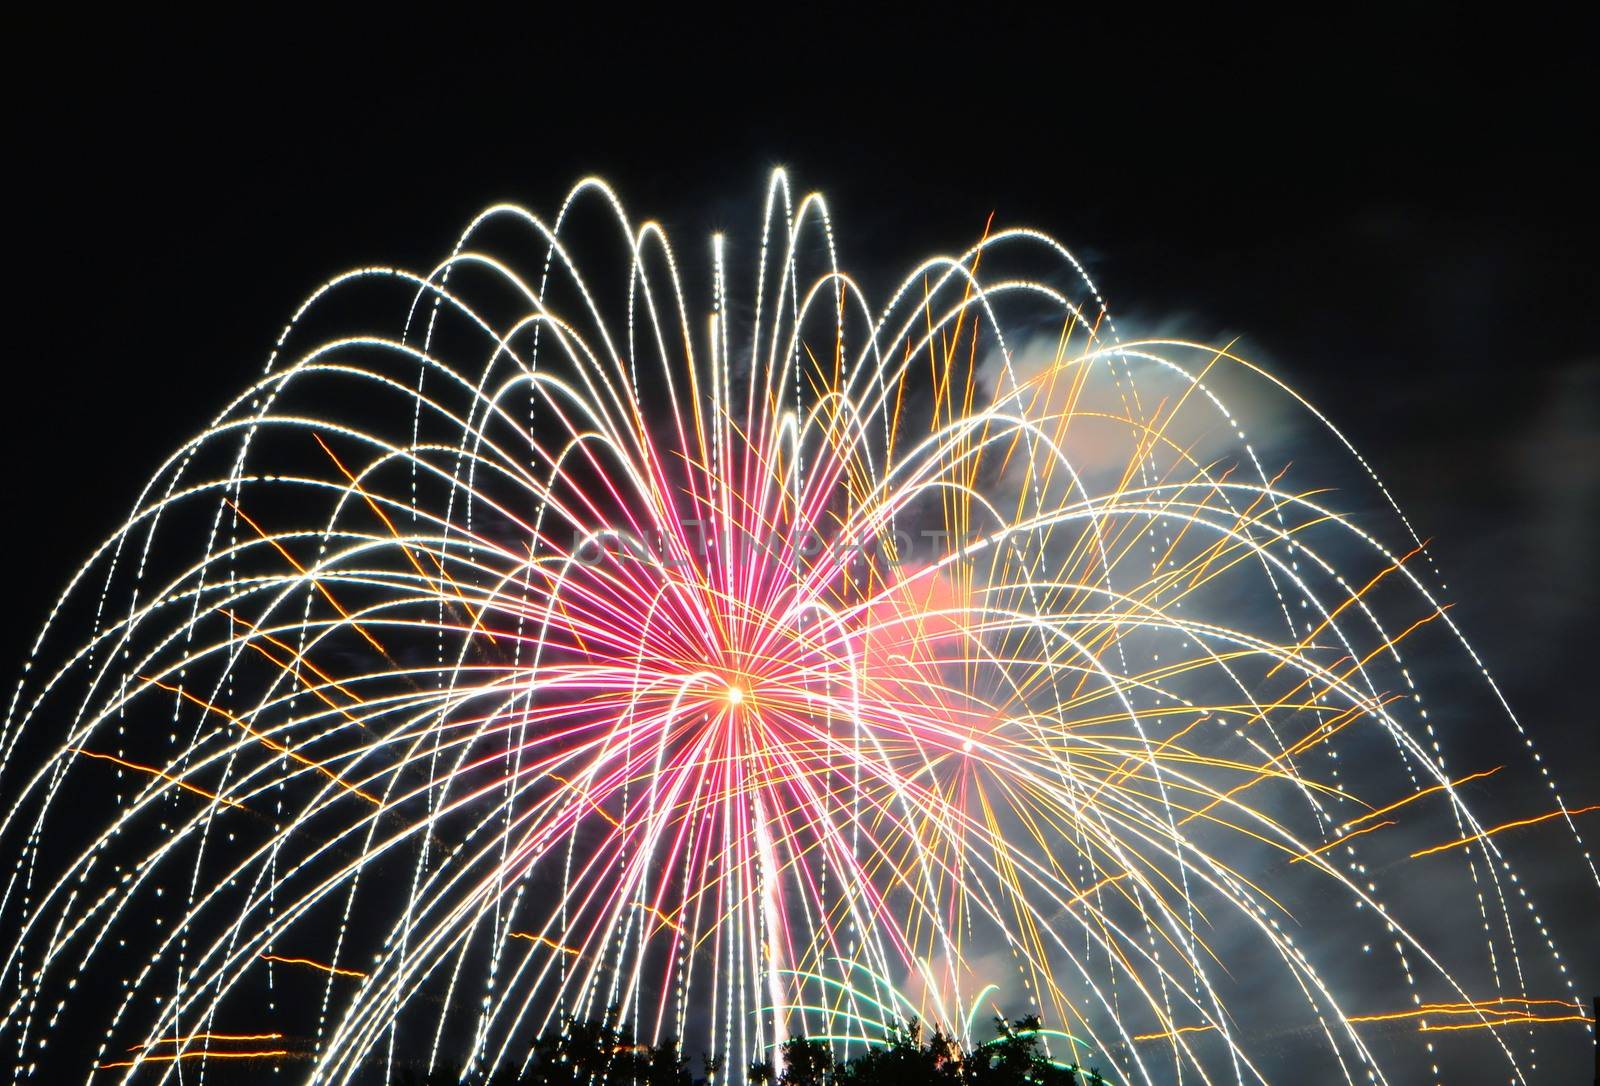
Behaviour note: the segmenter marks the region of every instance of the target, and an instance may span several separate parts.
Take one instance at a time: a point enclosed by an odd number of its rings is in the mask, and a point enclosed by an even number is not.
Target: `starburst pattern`
[[[487,209],[428,274],[365,267],[324,285],[292,319],[260,378],[171,456],[60,599],[13,700],[4,734],[4,1038],[24,1075],[169,1082],[227,1060],[273,1065],[309,1082],[381,1081],[418,1062],[474,1074],[523,1068],[533,1038],[570,1015],[615,1014],[645,1038],[679,1037],[733,1069],[801,1031],[849,1051],[913,1015],[965,1037],[996,1008],[1041,1014],[1062,1060],[1100,1060],[1128,1082],[1277,1080],[1285,1046],[1325,1062],[1319,1081],[1419,1081],[1449,1042],[1525,1081],[1548,1023],[1586,1021],[1551,932],[1506,852],[1511,832],[1566,832],[1575,851],[1560,892],[1599,886],[1570,808],[1449,614],[1425,550],[1367,466],[1309,403],[1229,348],[1123,336],[1070,252],[1035,230],[988,230],[968,252],[917,266],[881,308],[841,267],[825,201],[770,184],[757,245],[683,261],[656,225],[635,225],[603,182],[582,182],[550,221],[511,205]],[[1266,403],[1361,485],[1362,517],[1273,465],[1248,432]],[[1499,716],[1500,749],[1453,752],[1423,697],[1423,673],[1446,680],[1445,703]],[[1436,884],[1426,905],[1392,887]]]

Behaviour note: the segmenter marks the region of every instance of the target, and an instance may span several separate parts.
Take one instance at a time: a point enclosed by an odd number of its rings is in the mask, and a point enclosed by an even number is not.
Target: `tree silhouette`
[[[902,1026],[894,1027],[884,1045],[875,1047],[840,1065],[838,1077],[841,1086],[962,1086],[962,1053],[955,1041],[936,1030],[924,1043],[920,1023],[914,1019]]]
[[[540,1038],[534,1045],[534,1060],[528,1072],[519,1078],[496,1076],[493,1086],[514,1083],[518,1086],[594,1086],[601,1083],[626,1083],[632,1086],[701,1086],[703,1080],[694,1079],[674,1037],[655,1045],[643,1043],[614,1025],[615,1013],[601,1020],[567,1019],[559,1029]]]
[[[995,1017],[995,1037],[968,1050],[937,1029],[925,1037],[921,1024],[915,1019],[891,1027],[883,1042],[848,1060],[837,1060],[828,1042],[797,1035],[779,1045],[778,1068],[770,1059],[750,1063],[746,1069],[751,1086],[1106,1086],[1100,1071],[1052,1061],[1042,1049],[1040,1019],[1032,1015],[1012,1021]],[[534,1043],[531,1063],[526,1073],[502,1072],[489,1079],[465,1079],[483,1086],[707,1086],[708,1079],[723,1082],[722,1066],[710,1058],[703,1059],[704,1077],[693,1076],[675,1038],[653,1044],[642,1042],[616,1024],[615,1011],[598,1020],[569,1019]],[[412,1073],[404,1081],[422,1086],[462,1083],[458,1076],[438,1074],[424,1078]]]
[[[1035,1014],[1008,1023],[1001,1017],[995,1017],[996,1039],[979,1046],[962,1061],[967,1086],[1023,1086],[1030,1083],[1039,1086],[1080,1086],[1079,1070],[1076,1065],[1063,1066],[1053,1062],[1039,1049],[1041,1022]],[[1096,1084],[1100,1081],[1097,1076],[1086,1081]]]

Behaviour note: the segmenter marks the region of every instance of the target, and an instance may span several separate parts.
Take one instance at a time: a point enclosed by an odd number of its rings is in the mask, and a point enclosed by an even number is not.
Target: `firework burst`
[[[858,1049],[912,1015],[966,1037],[995,1010],[1042,1015],[1059,1059],[1102,1062],[1128,1083],[1280,1081],[1287,1057],[1319,1060],[1319,1080],[1420,1082],[1453,1045],[1525,1082],[1553,1032],[1581,1030],[1585,1014],[1534,893],[1590,894],[1599,884],[1570,807],[1448,613],[1427,553],[1365,464],[1310,404],[1229,348],[1123,336],[1070,252],[1035,230],[988,230],[969,251],[918,266],[879,308],[840,266],[825,202],[776,174],[754,245],[686,260],[595,179],[578,184],[552,220],[500,205],[474,219],[449,257],[426,274],[366,267],[326,283],[293,317],[259,379],[171,456],[59,600],[12,700],[4,734],[3,1038],[25,1078],[178,1082],[239,1061],[318,1083],[381,1081],[421,1063],[474,1075],[524,1068],[534,1038],[569,1016],[613,1014],[644,1039],[677,1038],[734,1069],[800,1032]],[[1252,438],[1257,413],[1361,494],[1362,514],[1285,472],[1273,437]],[[1521,879],[1507,852],[1517,833],[1566,834],[1573,853],[1559,874]],[[1498,718],[1450,751],[1460,720]]]

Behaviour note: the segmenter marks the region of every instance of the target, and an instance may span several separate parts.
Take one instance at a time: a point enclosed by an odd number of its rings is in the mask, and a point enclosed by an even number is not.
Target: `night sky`
[[[256,373],[289,313],[322,280],[360,263],[430,268],[478,208],[508,199],[548,212],[580,175],[608,177],[637,217],[659,217],[685,251],[714,230],[752,244],[768,169],[784,164],[801,187],[823,189],[845,234],[843,256],[881,295],[927,252],[964,249],[987,221],[1042,227],[1082,256],[1123,325],[1242,345],[1338,422],[1386,481],[1447,573],[1460,622],[1560,771],[1572,802],[1600,803],[1600,748],[1591,693],[1600,525],[1600,310],[1592,60],[1577,53],[1594,28],[1409,16],[1396,23],[1127,20],[1115,27],[1070,16],[1046,23],[933,8],[899,18],[795,12],[789,24],[688,29],[661,15],[581,28],[570,24],[372,25],[109,26],[90,37],[59,25],[13,36],[8,64],[7,223],[11,272],[5,452],[12,599],[5,637],[11,668],[66,577],[121,518],[160,459]],[[1600,986],[1594,942],[1573,968]]]

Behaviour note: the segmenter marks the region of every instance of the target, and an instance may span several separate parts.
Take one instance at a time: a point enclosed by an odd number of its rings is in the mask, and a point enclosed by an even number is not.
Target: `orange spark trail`
[[[364,978],[368,975],[363,972],[331,965],[306,958],[283,956],[273,954],[263,953],[258,956],[262,960],[281,963],[303,965],[333,974],[360,978]]]
[[[161,1038],[147,1043],[130,1046],[127,1050],[131,1052],[160,1045],[169,1044],[183,1045],[202,1040],[211,1041],[254,1041],[281,1040],[284,1035],[277,1032],[246,1034],[235,1034],[211,1032],[200,1032],[191,1035]]]
[[[244,809],[244,804],[194,785],[154,767],[126,760],[116,756],[75,747],[68,747],[72,752],[90,758],[108,761],[127,768],[147,773],[169,782],[183,789],[221,803],[226,806]]]
[[[261,733],[225,709],[205,700],[177,685],[167,684],[149,677],[146,681],[159,688],[176,694],[210,711],[225,717],[267,748],[283,754],[305,766],[315,769],[347,791],[377,806],[382,806],[381,800],[344,780],[324,765],[297,753],[284,744],[280,743]]]
[[[547,946],[567,955],[578,956],[581,952],[576,949],[563,945],[547,937],[528,932],[514,931],[509,933],[509,937],[526,940],[538,944]]]
[[[1600,810],[1600,803],[1573,810],[1558,809],[1535,817],[1505,823],[1482,832],[1412,853],[1410,857],[1415,858],[1462,846],[1494,835],[1505,830],[1539,823],[1563,816],[1574,816]]]
[[[299,563],[281,542],[269,534],[230,500],[224,499],[227,505],[257,533],[260,538],[268,543],[299,573],[305,576],[310,576],[304,566]],[[367,642],[388,659],[387,651],[360,623],[356,622],[337,600],[319,578],[312,578],[313,585],[328,602]]]
[[[1426,796],[1449,787],[1458,787],[1463,784],[1490,776],[1500,771],[1504,766],[1497,766],[1492,769],[1469,775],[1455,780],[1425,788],[1393,803],[1355,818],[1345,823],[1347,829],[1376,817],[1383,815]]]
[[[1346,834],[1335,840],[1293,858],[1290,862],[1297,863],[1309,859],[1337,846],[1351,839],[1384,827],[1395,825],[1393,820],[1385,820],[1361,830]]]
[[[287,1056],[292,1054],[290,1050],[284,1049],[232,1052],[224,1052],[204,1050],[171,1054],[162,1054],[143,1056],[129,1060],[97,1064],[96,1069],[101,1070],[131,1067],[137,1064],[180,1061],[187,1059],[257,1059]]]
[[[1134,1035],[1133,1040],[1137,1042],[1154,1040],[1171,1039],[1181,1034],[1213,1031],[1219,1028],[1214,1025],[1182,1026],[1170,1031]]]

